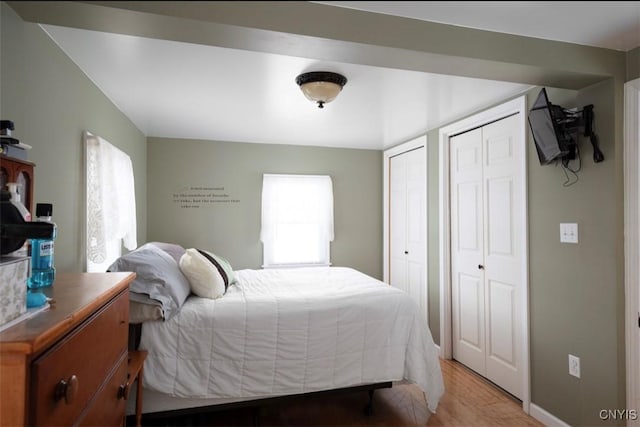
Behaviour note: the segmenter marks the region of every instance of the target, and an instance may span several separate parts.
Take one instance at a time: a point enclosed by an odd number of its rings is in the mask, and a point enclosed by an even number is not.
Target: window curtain
[[[330,265],[330,242],[334,240],[333,195],[331,177],[312,175],[284,175],[264,174],[263,179],[261,240],[264,246],[264,267],[302,265]]]
[[[84,135],[86,151],[86,200],[87,204],[86,219],[87,223],[86,234],[86,251],[87,271],[104,271],[121,253],[121,244],[131,251],[137,247],[136,213],[133,167],[129,156],[105,140],[86,131]]]

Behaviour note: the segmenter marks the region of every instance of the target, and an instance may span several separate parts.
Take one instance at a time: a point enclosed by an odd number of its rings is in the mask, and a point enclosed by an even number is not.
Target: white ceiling
[[[385,149],[482,108],[523,92],[529,86],[517,84],[325,61],[116,34],[47,25],[42,25],[46,32],[126,116],[147,136],[229,141]],[[454,24],[511,32],[529,29],[539,4],[551,2],[328,2],[332,4]],[[343,73],[349,81],[337,99],[320,110],[304,97],[295,83],[295,78],[299,73],[321,69]],[[498,22],[474,4],[492,8],[497,4],[520,3],[517,20],[511,7],[502,7]],[[582,39],[581,43],[592,44],[622,38],[605,36],[607,25],[589,27],[594,33],[603,34],[597,41]],[[601,2],[552,2],[574,4],[575,10],[600,10]],[[548,29],[537,37],[561,39],[577,32],[553,33]],[[568,15],[562,26],[578,28],[573,15]],[[621,5],[615,23],[617,29],[626,2],[606,2]],[[490,26],[498,23],[516,23],[515,28]],[[565,7],[548,14],[554,16],[569,12]],[[464,4],[464,9],[449,7],[450,4]]]

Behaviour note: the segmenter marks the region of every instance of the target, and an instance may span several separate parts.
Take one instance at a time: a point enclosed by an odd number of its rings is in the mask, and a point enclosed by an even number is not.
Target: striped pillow
[[[235,279],[232,267],[227,260],[210,252],[194,248],[190,248],[184,253],[180,259],[180,268],[183,273],[188,279],[190,284],[191,290],[195,295],[206,298],[214,299],[222,297],[226,292],[229,286],[235,283]]]

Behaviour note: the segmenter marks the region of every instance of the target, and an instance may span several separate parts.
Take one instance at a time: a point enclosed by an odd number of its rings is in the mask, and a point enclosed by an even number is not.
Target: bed
[[[222,297],[214,299],[189,295],[171,317],[163,320],[145,321],[142,325],[139,348],[149,351],[144,369],[143,413],[152,413],[258,400],[357,387],[374,388],[400,381],[415,383],[424,391],[428,407],[434,413],[444,390],[437,350],[425,321],[416,304],[407,294],[351,268],[339,267],[310,267],[291,269],[241,270],[233,272],[234,279]],[[129,405],[128,414],[134,413],[134,405]]]

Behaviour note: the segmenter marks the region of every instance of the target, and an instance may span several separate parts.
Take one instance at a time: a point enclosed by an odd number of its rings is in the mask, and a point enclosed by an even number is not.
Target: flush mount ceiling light
[[[339,74],[331,72],[321,71],[319,72],[310,72],[301,74],[296,77],[296,82],[300,87],[305,96],[312,101],[317,102],[319,108],[324,108],[324,104],[330,102],[335,99],[340,92],[347,81],[345,77]]]

